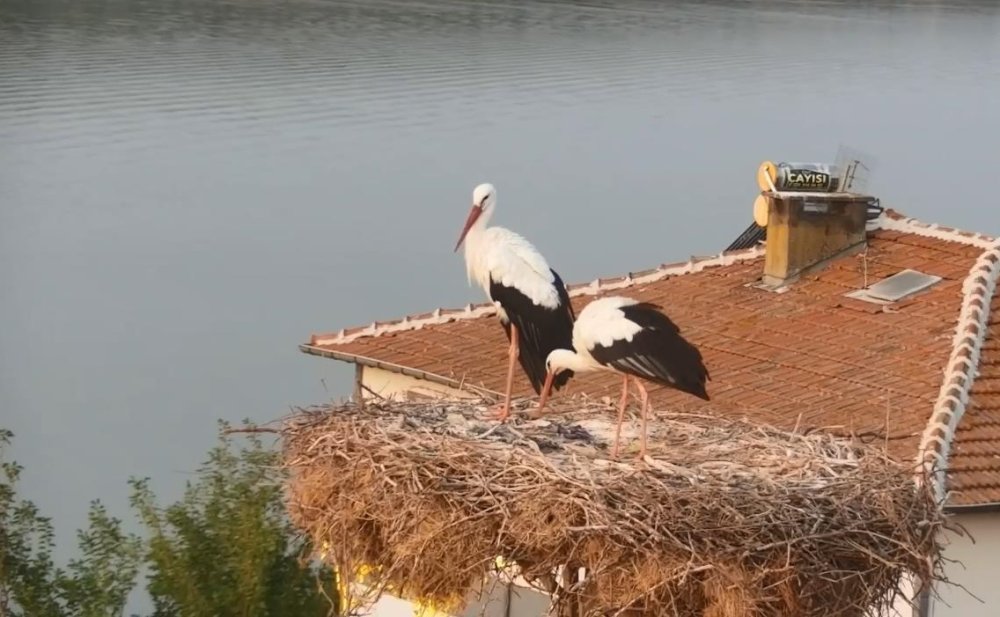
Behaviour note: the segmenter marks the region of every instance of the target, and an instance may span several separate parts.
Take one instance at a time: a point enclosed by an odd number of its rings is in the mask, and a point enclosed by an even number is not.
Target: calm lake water
[[[126,478],[149,475],[163,496],[174,497],[215,438],[216,418],[268,420],[295,406],[349,393],[348,365],[301,355],[296,346],[312,333],[482,299],[466,282],[460,255],[451,253],[476,183],[490,180],[499,187],[498,223],[514,227],[536,242],[567,281],[587,280],[722,250],[750,221],[756,167],[764,159],[832,161],[841,143],[874,157],[870,189],[888,205],[929,220],[1000,234],[1000,211],[995,188],[1000,162],[1000,2],[755,1],[744,2],[355,0],[0,0],[0,423],[17,431],[16,455],[27,467],[24,489],[59,524],[60,540],[70,540],[92,497],[126,516]]]

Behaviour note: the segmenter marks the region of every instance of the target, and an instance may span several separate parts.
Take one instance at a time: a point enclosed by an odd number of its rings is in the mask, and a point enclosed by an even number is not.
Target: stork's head
[[[491,213],[496,201],[496,189],[491,183],[483,183],[476,186],[473,192],[473,203],[463,230],[455,247],[455,252],[461,246],[467,234],[476,222],[485,214]]]
[[[572,376],[574,367],[578,367],[582,364],[580,356],[575,351],[567,349],[555,349],[548,354],[545,364],[546,368],[546,378],[541,393],[541,397],[539,401],[539,407],[532,413],[536,416],[542,412],[550,394],[555,378],[560,374],[569,371],[569,376]]]
[[[478,206],[484,210],[493,207],[496,197],[496,188],[490,183],[483,183],[475,186],[473,193],[473,206]]]
[[[571,370],[578,369],[580,363],[578,355],[575,351],[567,349],[555,349],[548,354],[546,361],[546,371],[551,375],[555,376],[567,370]]]

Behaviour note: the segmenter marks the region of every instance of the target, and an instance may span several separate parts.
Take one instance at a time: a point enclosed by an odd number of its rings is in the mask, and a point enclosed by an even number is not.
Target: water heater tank
[[[783,162],[776,164],[766,160],[761,166],[758,172],[758,186],[763,191],[770,191],[771,187],[767,181],[768,177],[777,191],[822,192],[837,192],[840,183],[839,172],[835,166],[819,163],[787,163]]]

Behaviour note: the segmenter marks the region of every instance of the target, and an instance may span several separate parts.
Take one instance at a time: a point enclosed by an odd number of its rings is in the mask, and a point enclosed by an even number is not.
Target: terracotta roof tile
[[[952,492],[952,502],[961,505],[970,505],[982,503],[1000,503],[1000,297],[993,297],[987,337],[979,364],[979,375],[973,383],[969,405],[956,431],[955,443],[949,461],[949,487]]]
[[[660,386],[649,390],[656,408],[695,411],[730,417],[745,417],[785,428],[838,427],[843,431],[872,432],[884,439],[887,419],[890,452],[913,461],[936,405],[951,354],[970,269],[983,254],[989,239],[977,235],[943,238],[931,227],[890,214],[870,237],[867,252],[841,257],[778,294],[753,287],[762,274],[763,252],[757,249],[725,257],[725,263],[690,261],[624,277],[601,279],[601,287],[616,286],[613,290],[596,289],[591,283],[570,286],[576,311],[598,296],[620,294],[661,303],[691,341],[701,348],[712,376],[709,403]],[[499,393],[506,375],[506,339],[491,307],[479,305],[453,313],[443,310],[407,324],[385,325],[374,337],[368,326],[321,337],[323,345],[302,346],[307,352],[337,351],[341,358],[358,356],[412,368],[454,382],[464,381]],[[1000,299],[992,299],[989,330],[969,404],[958,427],[951,453],[948,485],[954,505],[1000,502]],[[869,284],[908,267],[942,277],[942,282],[885,310],[880,306],[843,296],[864,284],[866,261]],[[587,375],[574,378],[563,392],[618,398],[620,383],[613,375]],[[520,369],[513,382],[516,395],[534,395]],[[675,276],[660,276],[685,269],[694,271]]]

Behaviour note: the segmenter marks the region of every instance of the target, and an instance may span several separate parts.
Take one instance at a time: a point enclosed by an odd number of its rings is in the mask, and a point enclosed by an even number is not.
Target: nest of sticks
[[[599,401],[576,399],[556,402],[549,415],[533,420],[517,414],[505,425],[485,418],[486,405],[471,401],[382,402],[298,410],[281,428],[285,464],[289,471],[289,510],[294,523],[323,547],[343,578],[365,575],[365,587],[456,609],[504,569],[552,594],[554,610],[577,616],[668,615],[708,617],[793,616],[858,616],[874,614],[901,597],[909,576],[924,585],[943,579],[938,538],[946,519],[927,482],[915,483],[914,469],[891,461],[883,448],[816,432],[806,435],[708,416],[659,414],[649,422],[649,455],[640,462],[627,453],[612,461],[608,454],[613,437],[614,410]],[[622,438],[635,438],[634,421]]]

